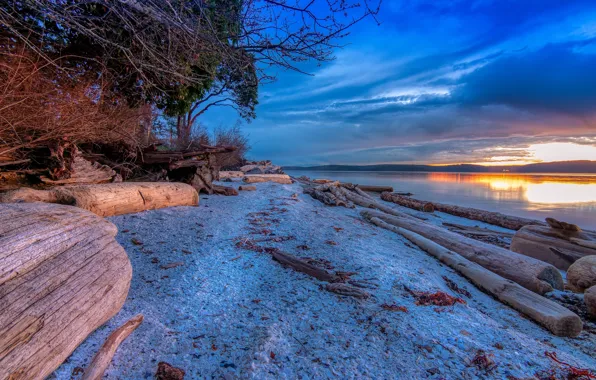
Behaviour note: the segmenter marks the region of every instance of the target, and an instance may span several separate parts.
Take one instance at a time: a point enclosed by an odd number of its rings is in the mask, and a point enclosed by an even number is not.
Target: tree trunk
[[[562,270],[566,270],[577,260],[585,256],[592,255],[596,255],[596,248],[590,248],[588,244],[580,244],[583,242],[591,242],[596,244],[596,233],[582,231],[576,232],[539,226],[525,226],[515,233],[511,243],[511,250],[518,253],[547,262]]]
[[[0,196],[0,202],[14,202],[18,201],[31,202],[39,201],[71,205],[85,209],[101,216],[109,216],[118,215],[168,207],[181,206],[197,206],[199,201],[197,192],[189,185],[178,183],[157,183],[127,182],[96,185],[81,185],[58,187],[48,190],[19,189],[14,191],[5,193]]]
[[[282,184],[292,184],[292,180],[288,175],[282,174],[265,174],[261,175],[247,175],[242,179],[246,183],[255,183],[270,182],[274,182]]]
[[[435,208],[433,204],[425,201],[421,201],[405,196],[394,194],[388,192],[384,192],[381,194],[381,198],[385,201],[391,202],[402,206],[420,211],[431,213],[434,212]]]
[[[574,337],[581,333],[583,326],[581,319],[569,310],[562,306],[530,291],[511,281],[507,280],[458,254],[420,235],[403,228],[397,227],[384,222],[378,218],[374,217],[370,219],[374,224],[402,235],[425,251],[461,274],[482,290],[527,316],[546,328],[557,336]]]
[[[126,253],[114,239],[118,229],[112,224],[86,211],[74,207],[38,203],[34,204],[10,204],[0,205],[0,302],[2,309],[0,316],[0,379],[44,379],[60,365],[90,333],[114,316],[121,308],[127,296],[132,274],[132,269]]]
[[[563,290],[563,280],[559,271],[551,265],[535,259],[495,246],[471,239],[436,226],[408,217],[397,217],[374,211],[365,210],[361,214],[367,219],[377,217],[387,223],[412,231],[462,255],[467,259],[477,263],[485,268],[517,283],[541,295],[554,289]]]

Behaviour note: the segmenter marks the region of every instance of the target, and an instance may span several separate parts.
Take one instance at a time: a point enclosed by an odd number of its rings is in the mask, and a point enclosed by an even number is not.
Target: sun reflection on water
[[[585,203],[596,202],[596,176],[541,175],[497,174],[439,173],[429,173],[430,181],[441,182],[472,183],[486,186],[491,190],[493,198],[521,198],[530,203],[555,204]]]

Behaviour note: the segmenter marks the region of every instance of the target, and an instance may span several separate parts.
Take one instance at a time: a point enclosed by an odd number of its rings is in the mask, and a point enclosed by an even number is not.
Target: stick
[[[83,375],[82,380],[100,380],[111,361],[118,347],[142,322],[144,317],[141,313],[128,321],[120,327],[111,333],[95,356]]]
[[[402,235],[423,250],[458,272],[471,281],[477,287],[532,319],[545,327],[557,336],[574,337],[580,334],[584,325],[579,317],[566,308],[531,291],[524,288],[519,285],[496,274],[452,251],[420,235],[402,228],[385,223],[381,219],[374,217],[370,219],[374,224]]]
[[[327,282],[334,282],[338,281],[338,277],[334,275],[323,269],[313,265],[303,260],[297,258],[289,254],[282,252],[278,250],[273,250],[272,255],[273,259],[295,270],[306,274],[316,278],[319,280]]]

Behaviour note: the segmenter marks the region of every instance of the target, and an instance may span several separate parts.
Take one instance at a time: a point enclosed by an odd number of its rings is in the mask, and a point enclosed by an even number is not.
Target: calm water
[[[596,175],[525,174],[445,173],[394,172],[353,172],[305,171],[293,170],[287,172],[293,176],[305,175],[311,178],[323,178],[368,185],[391,185],[397,191],[414,193],[414,198],[471,207],[513,215],[538,219],[543,219],[548,216],[577,224],[586,229],[596,230]]]

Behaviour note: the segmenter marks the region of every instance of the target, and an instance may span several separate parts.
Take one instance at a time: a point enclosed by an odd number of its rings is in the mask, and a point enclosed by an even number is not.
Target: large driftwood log
[[[82,380],[101,380],[105,371],[110,364],[113,357],[120,344],[143,322],[143,315],[139,314],[131,319],[111,333],[98,352],[97,352],[89,366],[85,370]]]
[[[571,264],[583,257],[596,254],[596,233],[584,231],[572,231],[539,226],[525,226],[515,233],[511,243],[511,250],[549,263],[563,270],[567,270]],[[593,242],[595,246],[591,248],[583,242]]]
[[[106,165],[102,165],[96,162],[91,162],[77,154],[72,163],[70,173],[70,177],[66,179],[53,180],[44,176],[40,177],[41,181],[47,184],[55,185],[74,184],[97,184],[113,182],[118,182],[122,180],[122,178],[118,176],[116,172]]]
[[[142,183],[128,182],[126,183],[118,183],[94,185],[81,185],[58,187],[48,190],[20,189],[2,194],[0,194],[0,202],[44,202],[71,205],[90,211],[101,216],[111,216],[175,206],[198,206],[199,199],[196,190],[188,185],[180,183]]]
[[[357,184],[359,185],[355,185],[363,191],[374,192],[382,193],[385,192],[393,192],[393,187],[389,186],[383,186],[365,185]]]
[[[437,226],[422,222],[410,217],[402,217],[389,215],[384,213],[370,210],[366,210],[361,213],[366,219],[378,218],[387,223],[412,231],[445,247],[458,253],[468,259],[501,276],[513,281],[541,295],[556,289],[563,290],[563,280],[559,271],[553,266],[544,262],[502,248],[465,237]]]
[[[114,239],[117,229],[113,224],[87,211],[69,206],[38,203],[34,204],[0,204],[0,303],[2,310],[0,314],[0,379],[44,379],[58,367],[90,333],[111,318],[120,310],[127,296],[132,274],[132,269],[126,253]]]
[[[261,175],[247,175],[242,179],[246,183],[254,183],[273,182],[283,184],[292,184],[292,181],[289,175],[283,174],[263,174]]]
[[[391,202],[402,206],[420,211],[427,212],[434,212],[435,209],[433,204],[429,202],[416,200],[416,199],[388,192],[383,192],[380,197],[385,201]]]
[[[363,207],[368,208],[380,210],[387,214],[404,217],[412,217],[417,218],[423,220],[427,219],[418,215],[411,215],[404,212],[399,211],[393,208],[381,203],[370,197],[365,197],[357,194],[357,193],[350,191],[343,187],[340,187],[339,190],[347,199],[351,201],[355,204]]]
[[[315,188],[309,187],[304,189],[304,193],[309,195],[313,198],[321,202],[326,205],[331,206],[338,206],[337,202],[338,200],[331,193],[318,190]]]
[[[502,214],[497,212],[493,212],[477,209],[446,204],[432,202],[435,211],[443,212],[468,219],[475,220],[502,227],[514,230],[518,230],[527,225],[544,225],[546,223],[536,220],[518,217]],[[417,203],[412,203],[418,210],[418,205],[428,203],[428,202],[408,197],[411,201],[415,201]],[[404,204],[403,206],[409,207]]]
[[[232,187],[229,187],[217,185],[213,185],[213,190],[214,194],[222,195],[227,196],[237,196],[239,191]]]
[[[374,217],[370,219],[374,224],[402,235],[425,251],[464,276],[479,288],[516,310],[526,315],[558,336],[575,337],[582,331],[583,325],[581,319],[565,307],[534,293],[527,289],[490,271],[454,252],[420,235],[403,228],[386,223],[378,218]]]

